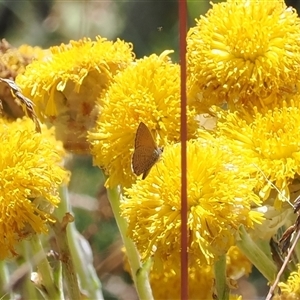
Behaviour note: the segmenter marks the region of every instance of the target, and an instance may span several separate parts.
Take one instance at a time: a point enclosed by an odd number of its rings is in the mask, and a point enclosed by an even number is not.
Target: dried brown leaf
[[[14,97],[15,97],[20,100],[22,106],[24,110],[28,117],[32,119],[35,124],[36,130],[41,133],[41,129],[40,124],[34,110],[34,106],[33,102],[22,94],[21,90],[16,84],[13,80],[2,78],[0,78],[0,81],[5,83],[9,86]],[[1,110],[1,106],[0,108]]]

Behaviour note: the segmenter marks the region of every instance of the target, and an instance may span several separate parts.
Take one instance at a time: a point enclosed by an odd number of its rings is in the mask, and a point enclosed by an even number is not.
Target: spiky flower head
[[[227,268],[226,269],[227,277],[234,280],[238,280],[239,279],[243,276],[247,276],[251,273],[252,269],[252,264],[249,260],[240,250],[237,246],[233,246],[229,248],[229,249],[226,256],[226,264]]]
[[[86,141],[87,130],[93,126],[98,112],[97,99],[101,98],[112,81],[115,74],[127,67],[132,61],[134,57],[132,50],[132,45],[123,41],[119,40],[112,42],[97,36],[95,42],[87,38],[77,41],[70,41],[70,43],[50,48],[51,54],[46,61],[38,61],[34,62],[27,67],[25,73],[17,77],[16,81],[28,98],[32,99],[36,106],[36,112],[41,119],[49,121],[56,126],[56,134],[59,139],[63,140],[65,147],[69,150],[81,153],[85,153],[89,152],[89,147]]]
[[[237,109],[244,105],[249,108],[257,106],[259,110],[266,110],[275,106],[283,100],[288,101],[297,91],[296,86],[300,78],[300,41],[299,37],[300,31],[300,21],[295,10],[286,6],[283,0],[270,1],[266,0],[229,0],[225,2],[213,4],[212,9],[204,16],[197,20],[197,25],[189,30],[187,41],[188,47],[189,99],[200,111],[208,108],[212,105],[219,105],[225,102],[232,108]]]
[[[18,48],[14,47],[8,43],[4,38],[0,43],[0,77],[5,79],[14,80],[18,74],[24,73],[25,67],[29,64],[34,60],[39,59],[43,59],[47,54],[47,50],[44,50],[38,47],[32,47],[28,45],[22,45]],[[0,82],[0,111],[2,115],[8,118],[15,119],[24,116],[24,112],[19,101],[13,96],[8,86],[4,83]]]
[[[180,299],[181,291],[181,275],[177,268],[174,269],[170,268],[165,269],[167,270],[156,270],[154,269],[150,271],[150,281],[153,294],[155,299],[164,299],[175,300]],[[189,299],[213,299],[214,275],[212,266],[207,266],[195,267],[188,267],[188,273],[189,277],[188,280],[189,284],[188,287],[188,291]]]
[[[33,61],[38,59],[42,59],[46,56],[48,51],[44,50],[39,47],[33,47],[25,44],[18,47],[14,47],[10,44],[3,38],[0,43],[0,78],[15,79],[18,74],[24,73],[25,67]]]
[[[211,264],[227,251],[235,242],[235,236],[241,224],[249,228],[253,227],[254,223],[262,221],[262,213],[252,212],[251,206],[259,205],[260,201],[258,197],[252,190],[256,182],[250,178],[247,163],[237,165],[230,150],[218,143],[218,140],[211,138],[211,140],[200,139],[195,141],[189,141],[187,146],[188,160],[187,178],[188,184],[188,243],[189,261],[192,266]],[[129,188],[125,190],[125,196],[121,205],[122,214],[128,222],[128,235],[134,240],[143,260],[153,256],[156,265],[171,266],[180,266],[181,214],[180,180],[181,176],[180,151],[180,144],[165,147],[162,160],[158,162],[149,175],[146,180],[139,180]]]
[[[280,282],[278,285],[281,291],[280,295],[278,293],[274,295],[274,300],[286,300],[286,299],[290,300],[294,300],[299,299],[300,295],[300,266],[298,263],[297,267],[297,271],[295,271],[291,272],[286,282]]]
[[[62,157],[64,152],[60,143],[55,140],[53,130],[49,130],[43,125],[43,134],[36,132],[34,124],[30,118],[26,118],[13,122],[9,122],[0,118],[0,138],[1,142],[0,161],[0,210],[1,214],[0,231],[2,235],[0,242],[0,259],[3,259],[15,253],[15,244],[33,234],[47,233],[47,224],[54,221],[51,214],[55,206],[57,206],[60,200],[58,192],[58,188],[62,183],[66,183],[68,179],[68,172],[61,167]]]
[[[141,121],[148,127],[158,145],[163,146],[170,142],[180,141],[180,69],[179,65],[172,63],[168,55],[171,51],[165,51],[160,56],[154,55],[140,59],[115,77],[115,82],[110,86],[95,128],[89,133],[89,140],[92,145],[92,153],[94,157],[94,163],[99,166],[104,168],[106,173],[109,177],[106,184],[109,188],[120,184],[124,186],[129,186],[137,179],[131,169],[131,159],[134,148],[135,136],[138,127]],[[188,128],[189,138],[195,136],[198,127],[195,117],[195,110],[188,110]]]
[[[282,106],[263,114],[259,112],[254,108],[254,114],[245,119],[244,115],[241,117],[237,112],[220,111],[217,133],[218,136],[224,140],[224,144],[230,145],[234,152],[240,156],[240,158],[251,162],[256,169],[256,175],[258,179],[256,187],[263,200],[267,200],[272,190],[276,189],[275,204],[275,208],[280,208],[283,202],[290,199],[290,188],[293,181],[300,177],[300,142],[299,138],[300,126],[300,121],[299,116],[300,110],[299,97],[295,98],[295,103],[292,99],[289,107],[284,101]]]

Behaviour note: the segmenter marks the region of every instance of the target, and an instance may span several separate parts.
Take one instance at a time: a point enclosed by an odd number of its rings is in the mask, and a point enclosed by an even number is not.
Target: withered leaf
[[[33,102],[22,94],[21,90],[16,84],[13,80],[2,78],[0,78],[0,81],[6,83],[10,88],[13,96],[17,98],[20,102],[24,110],[28,117],[32,119],[35,124],[35,127],[37,132],[41,132],[41,129],[39,121],[36,115],[34,110],[34,106]]]

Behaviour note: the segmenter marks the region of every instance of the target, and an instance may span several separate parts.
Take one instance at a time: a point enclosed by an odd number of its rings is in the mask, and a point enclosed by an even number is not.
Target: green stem
[[[7,267],[6,262],[2,260],[0,260],[0,299],[7,300],[12,299],[14,298],[10,290],[9,292],[5,291],[5,287],[7,287],[9,282],[9,275]]]
[[[62,265],[63,277],[67,287],[70,300],[71,299],[80,299],[81,297],[80,290],[78,284],[77,275],[75,271],[73,262],[71,254],[69,248],[67,239],[66,228],[69,225],[68,216],[71,221],[72,218],[70,214],[63,218],[62,223],[58,220],[52,225],[53,231],[54,229],[57,245],[59,249],[60,258]]]
[[[30,243],[31,247],[35,256],[39,258],[37,263],[37,267],[40,274],[41,274],[43,287],[46,292],[48,299],[54,300],[57,299],[61,299],[59,291],[57,287],[55,286],[51,267],[47,259],[42,246],[40,240],[38,236],[35,235],[31,238]]]
[[[29,249],[30,249],[30,244],[29,242],[24,240],[19,244],[18,253],[20,254],[17,259],[17,262],[20,268],[25,268],[27,269],[22,280],[22,284],[21,286],[22,292],[22,296],[26,299],[37,299],[37,292],[36,288],[32,282],[30,277],[32,270],[32,266],[35,266],[36,262],[34,257],[32,257],[32,254]]]
[[[237,245],[240,249],[247,257],[260,272],[270,283],[274,280],[277,273],[277,267],[269,256],[263,251],[261,249],[252,239],[243,226],[241,226],[239,232],[240,236],[240,240],[237,240]]]
[[[104,299],[102,292],[102,288],[101,283],[94,268],[91,255],[84,250],[88,244],[84,239],[84,247],[80,246],[83,244],[83,238],[78,232],[73,221],[68,225],[66,229],[68,243],[74,266],[79,279],[81,288],[85,291],[90,299]],[[66,186],[62,186],[60,189],[61,202],[59,206],[55,211],[55,215],[60,221],[67,212],[71,213],[72,211],[69,199],[68,190]]]
[[[139,299],[144,300],[149,300],[153,299],[152,292],[150,285],[148,276],[148,272],[144,272],[143,266],[140,260],[140,256],[133,242],[127,235],[127,224],[125,220],[121,217],[120,202],[120,194],[116,188],[114,189],[107,189],[108,196],[114,215],[116,221],[125,247],[126,248],[126,252],[130,266],[131,266],[132,276],[134,282],[139,296]]]
[[[215,263],[214,268],[215,276],[215,280],[217,295],[218,299],[227,300],[229,299],[229,293],[230,291],[228,286],[226,282],[226,255],[224,255],[216,262]]]

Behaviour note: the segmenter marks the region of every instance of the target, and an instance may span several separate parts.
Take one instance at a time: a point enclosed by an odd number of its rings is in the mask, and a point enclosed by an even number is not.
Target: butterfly
[[[134,152],[132,158],[132,168],[134,173],[138,176],[143,174],[142,180],[146,178],[154,164],[158,161],[163,151],[163,148],[157,146],[150,131],[146,125],[142,121],[138,127],[136,132]]]

